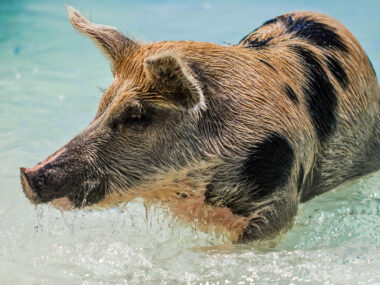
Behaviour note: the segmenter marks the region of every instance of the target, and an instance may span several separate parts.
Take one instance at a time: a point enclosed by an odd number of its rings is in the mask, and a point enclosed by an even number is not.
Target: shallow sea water
[[[225,242],[225,237],[200,232],[196,226],[183,226],[159,209],[145,209],[140,200],[122,207],[99,211],[79,211],[63,213],[47,206],[33,207],[22,194],[18,175],[20,166],[31,166],[46,157],[86,126],[95,113],[101,94],[97,87],[106,87],[113,79],[107,62],[90,41],[74,32],[67,19],[63,1],[22,1],[0,0],[0,284],[282,284],[380,284],[380,172],[320,196],[301,206],[293,228],[278,241],[260,246],[248,245],[229,247],[217,247]],[[376,70],[380,71],[379,1],[240,1],[115,1],[88,1],[66,1],[80,9],[95,22],[116,26],[136,38],[148,40],[195,40],[221,43],[234,43],[269,18],[293,10],[316,10],[335,16],[353,32],[369,55]]]

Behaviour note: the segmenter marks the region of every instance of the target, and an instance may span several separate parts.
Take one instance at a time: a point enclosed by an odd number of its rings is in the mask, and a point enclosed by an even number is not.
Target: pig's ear
[[[103,51],[110,60],[114,68],[116,66],[118,61],[122,58],[129,48],[132,48],[139,45],[125,36],[115,28],[110,26],[101,25],[95,24],[91,22],[82,15],[79,11],[72,7],[67,5],[68,16],[72,24],[75,29],[91,38]]]
[[[171,54],[161,54],[155,56],[149,57],[145,60],[144,65],[148,76],[154,83],[161,92],[164,97],[178,106],[180,109],[188,111],[194,111],[196,112],[205,109],[205,101],[200,82],[197,80],[193,70],[181,59],[177,55]]]

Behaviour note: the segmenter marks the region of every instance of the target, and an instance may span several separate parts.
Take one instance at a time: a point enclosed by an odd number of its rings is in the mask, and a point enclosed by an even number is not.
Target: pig
[[[20,168],[22,187],[28,199],[34,204],[47,203],[65,210],[91,207],[99,209],[130,201],[139,197],[151,205],[155,204],[169,210],[183,221],[195,221],[206,229],[223,229],[229,233],[232,241],[239,242],[272,239],[291,227],[299,204],[342,184],[380,169],[380,91],[375,72],[368,57],[352,34],[338,21],[326,15],[314,12],[293,12],[271,19],[245,37],[236,45],[220,45],[206,42],[186,41],[164,41],[145,43],[130,39],[113,27],[92,23],[72,7],[68,7],[68,16],[75,29],[93,40],[109,59],[114,80],[102,96],[96,115],[87,127],[52,155],[32,168]]]

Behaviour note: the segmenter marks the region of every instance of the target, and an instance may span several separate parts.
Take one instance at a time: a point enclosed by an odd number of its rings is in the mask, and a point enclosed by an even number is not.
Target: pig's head
[[[125,193],[134,189],[139,185],[147,185],[157,177],[163,177],[190,166],[209,159],[210,149],[217,146],[211,141],[218,133],[218,122],[214,118],[221,109],[205,114],[208,108],[196,63],[194,65],[182,56],[187,47],[177,48],[176,44],[169,42],[143,44],[133,41],[112,27],[93,24],[72,8],[68,7],[70,21],[77,30],[92,39],[103,51],[111,63],[114,80],[101,99],[96,116],[85,129],[55,153],[32,168],[21,168],[21,179],[24,192],[31,202],[36,204],[51,202],[55,205],[64,208],[78,208],[103,202],[107,197],[116,193]]]

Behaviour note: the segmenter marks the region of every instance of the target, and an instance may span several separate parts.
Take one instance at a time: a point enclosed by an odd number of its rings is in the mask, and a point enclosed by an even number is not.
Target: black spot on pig
[[[249,154],[244,161],[240,170],[242,181],[244,181],[252,187],[248,196],[254,200],[258,200],[274,193],[276,189],[285,186],[290,175],[294,159],[294,152],[288,140],[280,134],[274,132],[266,137],[263,141],[256,144],[252,147]]]
[[[332,27],[329,27],[328,25],[313,20],[308,17],[304,17],[296,19],[295,21],[291,20],[291,15],[287,20],[288,32],[295,32],[296,37],[304,38],[308,40],[312,43],[318,46],[326,48],[331,48],[346,52],[347,52],[347,48],[342,39],[338,34],[336,34]]]
[[[326,73],[315,54],[311,51],[301,46],[293,45],[291,47],[303,63],[306,71],[305,76],[308,80],[308,84],[303,87],[303,91],[307,102],[307,107],[315,129],[320,141],[324,141],[334,130],[336,125],[336,118],[335,111],[338,101],[336,92]]]

